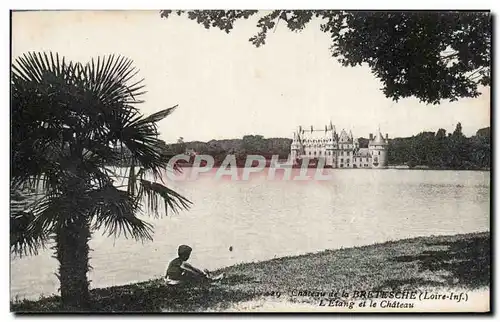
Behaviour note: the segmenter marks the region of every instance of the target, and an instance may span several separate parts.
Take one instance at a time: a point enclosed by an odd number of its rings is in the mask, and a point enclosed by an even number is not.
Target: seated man
[[[186,262],[189,258],[192,251],[192,248],[186,245],[181,245],[178,249],[178,257],[172,260],[169,264],[167,269],[165,278],[168,285],[189,284],[199,284],[208,283],[223,278],[223,273],[216,277],[211,277],[209,272],[207,270],[203,271],[194,267]]]

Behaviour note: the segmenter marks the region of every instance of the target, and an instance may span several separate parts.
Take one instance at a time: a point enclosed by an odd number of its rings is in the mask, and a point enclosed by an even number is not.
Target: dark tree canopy
[[[174,11],[179,15],[186,14],[190,20],[194,20],[208,29],[214,27],[229,33],[233,28],[235,21],[259,14],[257,25],[259,32],[248,40],[257,47],[265,44],[267,33],[280,23],[287,26],[289,30],[298,32],[305,28],[313,19],[321,19],[320,30],[331,36],[332,45],[330,49],[333,57],[345,66],[367,65],[375,76],[383,83],[382,91],[388,97],[396,101],[402,98],[414,96],[424,103],[437,104],[444,100],[454,101],[460,98],[480,96],[478,85],[490,86],[491,28],[491,14],[487,12],[454,12],[448,11],[408,12],[308,10],[281,10],[267,11],[262,14],[255,10],[207,10],[203,11]],[[161,10],[161,17],[167,18],[172,14],[173,10]]]
[[[436,169],[491,169],[491,139],[489,135],[489,127],[479,130],[486,135],[476,134],[475,136],[467,137],[462,133],[462,125],[458,123],[453,133],[446,136],[446,130],[440,128],[435,134],[432,132],[422,132],[411,137],[390,139],[388,157],[390,165],[401,165],[405,164],[411,167],[420,166],[424,166]]]

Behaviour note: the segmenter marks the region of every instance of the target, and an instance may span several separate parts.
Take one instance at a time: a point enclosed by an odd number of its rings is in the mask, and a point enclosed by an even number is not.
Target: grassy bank
[[[331,250],[292,257],[287,257],[260,262],[235,265],[221,270],[226,273],[227,278],[218,284],[206,289],[173,290],[165,285],[159,280],[153,280],[132,284],[92,290],[92,311],[121,312],[154,311],[192,311],[225,309],[240,302],[248,301],[266,296],[276,298],[278,291],[282,299],[293,292],[300,291],[322,291],[343,290],[351,292],[355,290],[420,290],[437,287],[475,289],[489,286],[490,272],[490,233],[475,233],[471,234],[449,236],[421,237],[347,249]],[[59,297],[51,297],[33,301],[20,301],[11,304],[11,310],[16,312],[37,311],[59,311]],[[313,301],[308,296],[288,299],[295,301]]]

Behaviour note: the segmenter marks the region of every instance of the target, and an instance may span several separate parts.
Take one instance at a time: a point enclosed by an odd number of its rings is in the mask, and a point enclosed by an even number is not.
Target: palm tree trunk
[[[81,311],[88,310],[90,306],[89,285],[87,274],[89,267],[89,249],[88,242],[90,238],[90,228],[86,218],[82,216],[78,216],[71,224],[64,227],[59,228],[56,237],[56,256],[60,264],[59,269],[60,290],[63,309],[71,311]]]

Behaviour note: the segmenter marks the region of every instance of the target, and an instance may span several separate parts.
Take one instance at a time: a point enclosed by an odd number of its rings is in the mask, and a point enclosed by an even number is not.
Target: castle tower
[[[385,140],[379,129],[377,136],[373,138],[370,134],[370,139],[368,147],[371,158],[371,167],[377,169],[386,168],[388,159],[387,153],[388,147],[388,138],[387,134]]]
[[[332,123],[331,120],[329,126],[329,127],[326,128],[325,145],[325,150],[326,166],[330,167],[335,168],[337,164],[337,141],[335,137],[336,133],[335,132],[335,128]]]
[[[298,130],[298,131],[293,133],[293,140],[291,146],[291,158],[295,164],[297,158],[299,158],[302,154],[301,150],[302,152],[301,134],[302,130],[300,126]]]

